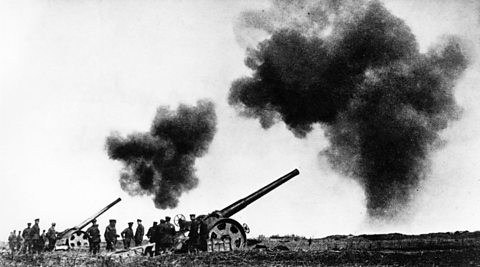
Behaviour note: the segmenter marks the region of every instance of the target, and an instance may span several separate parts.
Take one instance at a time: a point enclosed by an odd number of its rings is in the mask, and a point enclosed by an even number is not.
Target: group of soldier
[[[15,230],[9,235],[9,245],[12,252],[18,251],[22,253],[39,253],[43,251],[50,251],[54,249],[58,234],[55,229],[55,223],[52,224],[47,233],[40,233],[39,219],[35,219],[35,223],[32,227],[30,222],[25,229],[17,234]],[[142,245],[143,238],[145,234],[144,227],[141,219],[137,219],[137,228],[133,230],[133,222],[129,222],[127,227],[118,236],[116,228],[116,219],[111,219],[105,229],[104,235],[107,251],[115,251],[117,240],[121,235],[123,242],[123,246],[126,250],[130,247],[133,241],[136,247]],[[155,256],[172,248],[174,244],[176,232],[175,226],[170,222],[171,218],[167,215],[165,219],[161,219],[159,224],[153,221],[153,226],[148,229],[146,235],[150,243],[155,243]],[[207,251],[208,226],[192,213],[190,216],[190,222],[179,221],[180,227],[179,231],[189,230],[187,248],[189,252]],[[100,250],[101,235],[97,221],[94,218],[90,227],[86,231],[89,243],[89,250],[93,255],[97,254]]]
[[[17,252],[24,253],[39,253],[43,251],[50,251],[54,249],[55,243],[57,237],[57,233],[55,230],[55,223],[52,224],[47,233],[45,229],[41,234],[40,232],[40,228],[39,224],[40,220],[38,218],[34,220],[34,225],[27,223],[27,227],[22,231],[19,230],[17,234],[15,229],[12,233],[11,231],[8,241],[10,249],[13,253]]]

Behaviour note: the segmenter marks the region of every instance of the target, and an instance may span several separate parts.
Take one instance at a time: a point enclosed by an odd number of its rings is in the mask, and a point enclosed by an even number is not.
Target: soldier
[[[146,235],[149,239],[150,244],[155,242],[154,239],[155,234],[154,233],[156,229],[157,225],[157,222],[153,222],[153,226],[149,228]]]
[[[85,231],[88,233],[93,229],[95,224],[96,224],[96,219],[94,219],[91,221],[92,225]],[[89,239],[89,252],[92,253],[93,251],[93,244],[90,238]]]
[[[106,250],[109,251],[115,251],[114,245],[116,244],[117,238],[117,234],[115,226],[116,224],[116,220],[112,219],[109,221],[110,223],[106,228],[104,235],[106,243]]]
[[[40,235],[39,220],[38,218],[33,221],[35,222],[31,229],[30,228],[29,235],[30,239],[32,248],[32,252],[36,253],[40,252]]]
[[[16,249],[16,230],[12,231],[14,232],[11,232],[8,238],[8,241],[10,249],[12,253],[12,258]]]
[[[27,223],[27,228],[24,229],[22,235],[23,241],[23,245],[22,252],[25,253],[30,253],[31,251],[31,242],[30,237],[31,223]]]
[[[124,229],[121,233],[121,237],[123,238],[124,248],[127,249],[129,248],[131,244],[131,240],[133,239],[134,235],[132,227],[133,226],[133,222],[129,222],[128,225],[128,227]]]
[[[154,232],[155,250],[155,255],[159,255],[160,253],[160,251],[162,251],[164,247],[164,242],[165,236],[164,238],[165,232],[165,220],[161,218],[160,222],[161,223],[157,225]]]
[[[96,220],[94,220],[93,225],[87,229],[87,233],[89,237],[89,242],[91,250],[94,256],[100,249],[100,241],[101,243],[100,231],[98,228],[98,223],[97,225]]]
[[[189,252],[196,252],[197,250],[199,233],[197,232],[199,231],[198,222],[195,218],[195,214],[190,214],[190,227],[188,236],[189,238],[187,242],[187,248]]]
[[[20,251],[20,249],[22,245],[23,239],[21,233],[22,235],[22,230],[21,232],[19,229],[18,234],[16,238],[16,250],[19,251]]]
[[[40,252],[44,251],[45,247],[46,239],[46,230],[43,230],[42,234],[40,235],[40,239],[38,241],[38,252]]]
[[[170,222],[171,218],[168,216],[166,216],[165,219],[166,220],[165,225],[165,232],[164,239],[165,237],[164,246],[164,250],[170,249],[173,245],[174,238],[175,234],[175,228],[173,224],[171,223]]]
[[[48,230],[46,237],[48,241],[48,246],[47,251],[52,251],[54,250],[57,237],[57,234],[55,229],[56,223],[52,223],[50,228]]]
[[[140,246],[142,244],[144,233],[144,226],[142,225],[142,221],[141,219],[137,219],[137,227],[135,233],[135,239],[134,237],[135,242],[135,246]]]
[[[200,220],[199,225],[199,242],[198,246],[199,250],[203,251],[207,251],[207,247],[208,231],[208,227],[207,223],[203,220]]]

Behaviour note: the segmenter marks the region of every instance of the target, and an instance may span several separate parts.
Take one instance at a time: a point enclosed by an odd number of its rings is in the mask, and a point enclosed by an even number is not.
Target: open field
[[[480,266],[480,242],[479,233],[460,232],[455,233],[443,233],[423,235],[402,235],[398,234],[378,235],[346,236],[334,236],[318,239],[313,239],[309,245],[308,239],[293,236],[289,237],[272,237],[254,241],[261,242],[247,250],[230,252],[205,253],[193,254],[166,254],[151,258],[141,255],[118,257],[103,253],[94,257],[85,252],[50,252],[39,255],[21,255],[11,259],[9,254],[3,254],[0,262],[0,266],[102,266],[109,267],[126,266],[130,267],[137,266]]]

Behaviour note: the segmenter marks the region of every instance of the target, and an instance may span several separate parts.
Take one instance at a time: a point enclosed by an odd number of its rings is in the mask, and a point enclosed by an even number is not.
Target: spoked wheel
[[[81,231],[77,231],[73,233],[72,233],[70,237],[68,238],[67,243],[70,249],[75,249],[84,248],[89,246],[88,237],[88,236],[85,232]]]
[[[233,250],[243,249],[246,245],[246,235],[244,230],[242,226],[236,221],[232,219],[220,219],[219,221],[215,222],[209,233],[209,238],[214,239],[218,239],[222,240],[229,239],[230,241],[232,251]]]
[[[174,225],[176,226],[180,226],[179,222],[181,221],[179,220],[183,220],[185,223],[186,219],[185,216],[182,214],[177,214],[174,218]]]

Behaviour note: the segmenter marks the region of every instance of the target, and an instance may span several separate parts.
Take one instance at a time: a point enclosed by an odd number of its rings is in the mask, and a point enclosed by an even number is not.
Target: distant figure
[[[208,227],[207,223],[203,220],[200,220],[199,227],[199,242],[198,246],[199,250],[203,251],[207,251],[207,247],[208,231]]]
[[[11,232],[8,238],[8,241],[9,247],[12,253],[12,258],[14,254],[14,253],[16,250],[16,230],[12,231],[14,232]]]
[[[112,219],[109,222],[111,223],[106,227],[104,235],[106,243],[106,250],[109,251],[115,251],[115,250],[114,246],[117,240],[117,234],[115,226],[116,224],[116,220]]]
[[[159,255],[161,251],[165,250],[164,249],[165,237],[165,220],[161,218],[160,222],[161,223],[157,225],[153,234],[154,234],[155,250],[155,255]]]
[[[40,234],[39,219],[38,218],[33,221],[35,222],[34,224],[30,230],[29,233],[30,241],[31,239],[32,252],[37,253],[41,252],[40,251],[40,238],[41,238]]]
[[[312,242],[312,238],[310,237],[308,241],[309,248],[311,246]]]
[[[135,240],[135,246],[140,246],[142,244],[144,233],[144,226],[142,225],[142,221],[141,219],[137,219],[137,228],[136,228],[134,240]]]
[[[95,224],[96,224],[96,219],[94,219],[91,221],[92,225],[88,228],[87,229],[86,231],[88,235],[89,231],[93,231],[91,230],[93,229]],[[91,240],[91,238],[89,238],[89,252],[92,253],[93,251],[93,244]],[[90,234],[89,235],[90,237]]]
[[[55,249],[55,245],[57,237],[57,234],[55,229],[56,223],[52,223],[50,228],[48,230],[46,237],[48,241],[48,246],[47,251],[52,251]]]
[[[24,229],[22,235],[23,240],[23,244],[22,253],[30,253],[31,251],[31,242],[30,237],[31,223],[27,223],[27,228]]]
[[[91,250],[91,251],[95,256],[100,250],[100,241],[101,243],[100,230],[98,229],[98,225],[95,219],[95,221],[92,226],[87,229],[87,233],[89,237],[89,243]]]
[[[154,221],[153,224],[153,226],[149,228],[146,235],[149,240],[150,243],[154,243],[155,242],[154,239],[155,234],[154,233],[156,229],[157,225],[157,222]]]
[[[22,245],[23,239],[21,233],[22,235],[22,230],[21,232],[19,229],[18,234],[16,238],[16,250],[19,251],[20,251]]]
[[[128,227],[124,229],[121,233],[121,237],[123,238],[124,248],[127,249],[130,247],[132,239],[134,238],[134,235],[132,227],[133,226],[133,222],[129,222],[128,225]]]
[[[190,214],[190,227],[188,236],[189,238],[187,242],[187,248],[189,252],[195,252],[197,251],[199,232],[198,222],[195,218],[195,214]]]
[[[46,230],[43,230],[41,236],[40,234],[40,238],[38,242],[38,252],[41,252],[45,250],[46,236]]]
[[[169,249],[173,246],[175,234],[176,233],[175,226],[170,222],[171,218],[168,216],[166,216],[165,219],[166,220],[165,225],[165,249]]]

